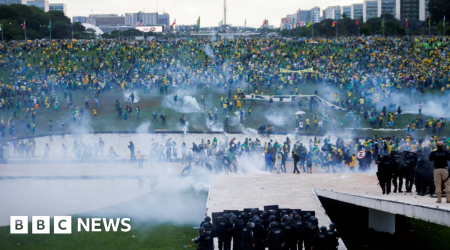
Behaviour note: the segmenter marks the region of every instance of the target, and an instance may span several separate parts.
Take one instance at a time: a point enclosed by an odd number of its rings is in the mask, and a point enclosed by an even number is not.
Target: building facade
[[[330,6],[325,9],[324,12],[323,18],[326,19],[340,19],[341,17],[341,7],[339,6]]]
[[[47,1],[29,1],[25,4],[27,4],[27,6],[33,6],[38,8],[44,11],[44,12],[48,12],[49,10],[49,2]]]
[[[351,8],[352,10],[351,6],[341,6],[341,16],[344,15],[348,18],[351,18]]]
[[[164,28],[164,30],[168,30],[168,28],[170,25],[170,15],[168,13],[164,13],[162,14],[158,14],[158,25],[162,25]]]
[[[27,0],[0,0],[0,5],[6,5],[17,4],[21,4],[25,5],[27,4]]]
[[[86,23],[87,21],[87,17],[81,16],[73,16],[72,19],[72,23],[78,22],[82,23]]]
[[[378,17],[378,1],[367,1],[367,0],[363,2],[363,21],[365,22],[369,19]]]
[[[377,0],[378,2],[378,17],[379,17],[384,14],[389,14],[393,16],[398,19],[401,17],[397,16],[397,9],[396,11],[397,5],[397,1],[399,0]]]
[[[354,20],[358,19],[362,19],[363,17],[363,4],[354,4],[352,5],[351,6],[351,19],[355,19]]]
[[[302,22],[306,23],[312,20],[311,15],[311,11],[309,10],[299,10],[297,13],[297,18],[298,22]]]
[[[59,11],[63,12],[66,17],[67,15],[67,5],[64,3],[49,3],[49,11],[53,10],[58,11]]]
[[[321,19],[320,7],[315,7],[310,10],[311,15],[311,19],[313,22],[314,23],[318,23],[322,20]]]

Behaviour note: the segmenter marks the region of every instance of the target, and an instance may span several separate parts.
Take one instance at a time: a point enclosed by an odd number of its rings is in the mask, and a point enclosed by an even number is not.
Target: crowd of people
[[[217,218],[213,225],[209,216],[206,216],[199,228],[199,236],[192,240],[199,245],[197,249],[214,250],[214,238],[218,237],[218,250],[263,250],[267,247],[271,250],[292,250],[303,249],[303,245],[307,250],[336,250],[339,245],[339,234],[336,230],[336,225],[331,223],[328,230],[324,225],[319,228],[318,219],[309,212],[302,216],[295,210],[290,211],[284,210],[279,211],[275,210],[261,211],[252,208],[249,212],[242,212],[239,214],[231,213],[225,213]]]
[[[96,116],[103,112],[98,100],[103,92],[117,89],[120,96],[123,91],[141,91],[147,93],[156,88],[160,93],[175,95],[178,89],[200,89],[203,93],[210,88],[221,89],[229,95],[221,100],[221,108],[226,111],[230,106],[245,104],[245,96],[240,94],[285,94],[300,95],[303,84],[323,83],[332,85],[339,89],[331,102],[351,110],[347,116],[352,117],[355,112],[369,112],[371,123],[376,124],[386,117],[391,121],[390,114],[377,109],[377,103],[386,102],[391,92],[398,91],[424,92],[432,88],[444,93],[450,88],[449,73],[449,51],[447,38],[431,37],[385,38],[359,38],[348,37],[334,40],[322,38],[299,40],[264,39],[245,39],[212,41],[205,39],[182,39],[169,41],[91,40],[82,41],[68,40],[13,42],[0,42],[0,66],[2,73],[1,109],[6,113],[0,124],[0,130],[4,137],[6,128],[13,135],[17,129],[28,129],[29,133],[34,133],[37,112],[58,112],[64,100],[75,124],[82,124],[84,109]],[[328,124],[345,127],[345,120],[332,122],[325,110],[317,115],[324,128]],[[140,112],[139,107],[122,107],[115,103],[119,118],[126,120],[134,110]],[[74,100],[73,94],[76,90],[87,93],[79,100]],[[251,115],[251,107],[242,107],[240,116]],[[202,112],[212,118],[212,110],[203,109],[204,101],[202,97]],[[412,121],[409,129],[419,128],[416,121]],[[313,69],[304,73],[295,73],[295,70]],[[293,73],[282,73],[281,69],[293,70]],[[393,127],[395,123],[386,121],[386,126]],[[237,87],[244,82],[246,87]],[[94,99],[95,105],[88,106]],[[213,114],[217,118],[217,109]],[[133,96],[129,98],[133,104]]]

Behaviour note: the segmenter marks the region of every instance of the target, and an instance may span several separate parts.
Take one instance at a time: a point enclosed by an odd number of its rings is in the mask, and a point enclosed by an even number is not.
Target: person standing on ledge
[[[444,147],[443,141],[437,141],[437,150],[432,152],[429,157],[429,161],[434,162],[434,178],[435,182],[437,199],[436,203],[441,203],[442,187],[442,182],[444,183],[446,196],[446,202],[450,204],[450,184],[448,167],[448,163],[446,162],[450,160],[450,153],[442,148]]]

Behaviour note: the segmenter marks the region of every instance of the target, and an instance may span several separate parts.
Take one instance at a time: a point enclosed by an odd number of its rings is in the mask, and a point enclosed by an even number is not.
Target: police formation
[[[250,212],[241,212],[240,214],[226,213],[218,217],[214,227],[209,216],[205,217],[204,221],[200,224],[199,233],[200,235],[192,240],[199,245],[196,249],[210,250],[214,249],[214,237],[218,237],[218,250],[264,250],[268,248],[270,250],[299,250],[303,249],[326,250],[337,249],[339,245],[338,241],[340,237],[337,231],[334,223],[329,224],[329,230],[324,226],[319,227],[318,219],[310,213],[306,213],[303,217],[294,210],[289,212],[282,209],[280,213],[275,210],[264,211],[260,212],[256,209],[251,209]]]
[[[378,167],[377,175],[383,194],[391,194],[391,182],[394,187],[393,193],[403,193],[403,184],[405,189],[406,193],[412,193],[414,183],[418,195],[423,196],[428,195],[432,196],[435,192],[437,196],[437,203],[441,202],[442,191],[445,190],[446,198],[446,202],[450,204],[450,174],[448,168],[448,161],[450,161],[450,153],[444,149],[444,144],[440,140],[437,144],[436,150],[432,151],[430,147],[426,147],[415,152],[405,151],[401,152],[393,151],[389,154],[383,154],[379,156],[377,161]]]

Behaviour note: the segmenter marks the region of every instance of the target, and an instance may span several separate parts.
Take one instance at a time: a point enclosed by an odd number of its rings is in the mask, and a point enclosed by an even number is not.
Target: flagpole
[[[338,27],[337,22],[337,18],[336,21],[336,41],[337,43],[338,33],[338,28],[337,25]]]
[[[49,27],[50,33],[50,43],[51,41],[51,20],[50,18],[50,23]]]
[[[24,18],[24,27],[25,39],[25,43],[27,41],[26,36],[26,22]]]
[[[446,33],[445,26],[445,15],[444,18],[443,22],[444,32],[444,38],[445,36],[445,31]],[[3,27],[3,22],[2,25]],[[2,30],[2,32],[3,32],[3,31]]]
[[[3,19],[2,22],[1,26],[2,36],[2,43],[3,41],[3,30],[4,28],[3,23]],[[445,33],[445,29],[444,27],[444,31]],[[445,23],[444,26],[445,28]],[[444,35],[445,37],[445,34]]]
[[[383,38],[385,35],[385,30],[384,17],[383,20]]]

